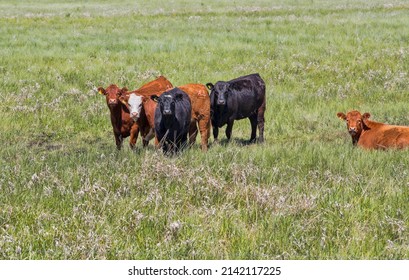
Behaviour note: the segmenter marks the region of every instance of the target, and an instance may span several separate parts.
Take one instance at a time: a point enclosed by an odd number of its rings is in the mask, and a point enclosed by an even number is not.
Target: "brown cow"
[[[192,109],[191,121],[189,131],[189,142],[191,146],[194,143],[199,129],[201,137],[201,147],[202,151],[207,151],[208,147],[208,141],[210,134],[210,98],[207,89],[204,85],[200,84],[187,84],[185,85],[177,87],[186,93],[187,93],[191,101]]]
[[[128,92],[121,97],[120,96],[120,101],[127,105],[130,112],[131,118],[138,124],[143,140],[147,142],[154,137],[154,112],[156,107],[156,103],[151,100],[149,96],[155,95],[159,95],[165,91],[173,87],[173,86],[165,77],[161,76],[155,80],[134,91]],[[154,142],[158,145],[157,141]]]
[[[151,139],[155,136],[154,128],[154,117],[157,103],[153,101],[150,97],[146,96],[141,96],[133,93],[123,97],[123,101],[126,102],[130,111],[131,117],[137,120],[139,126],[141,127],[145,126],[149,128],[148,133],[143,136],[145,140],[149,141]],[[146,119],[147,125],[146,123],[142,124],[140,120],[142,118]],[[155,147],[159,145],[157,138],[155,137]],[[157,95],[160,95],[164,92],[158,92]]]
[[[120,150],[122,146],[123,138],[130,136],[130,147],[133,149],[135,146],[139,129],[138,125],[131,119],[127,106],[119,101],[119,97],[127,91],[126,87],[121,89],[116,85],[112,84],[105,89],[101,87],[97,88],[99,93],[106,96],[106,102],[110,112],[111,123],[113,128],[114,135],[116,143],[117,149]]]
[[[149,139],[148,135],[152,128],[149,125],[145,115],[131,117],[128,106],[124,99],[132,93],[142,94],[148,96],[162,92],[174,86],[170,83],[165,77],[161,76],[156,79],[144,85],[140,88],[129,93],[126,88],[120,89],[115,85],[109,86],[106,90],[100,87],[98,91],[102,94],[106,95],[107,103],[111,113],[111,122],[113,127],[117,148],[120,149],[122,144],[123,138],[131,136],[130,143],[131,148],[134,148],[138,136],[138,132],[141,131],[143,146],[147,146]],[[137,118],[137,122],[133,120]]]
[[[409,127],[403,126],[390,125],[369,120],[370,114],[365,112],[362,116],[359,111],[351,111],[346,114],[340,112],[336,115],[342,120],[346,120],[348,131],[352,138],[353,145],[358,145],[363,148],[368,149],[404,148],[409,146]]]

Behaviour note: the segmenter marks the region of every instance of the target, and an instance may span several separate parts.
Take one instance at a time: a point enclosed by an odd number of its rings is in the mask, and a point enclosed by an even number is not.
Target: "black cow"
[[[174,153],[180,150],[181,147],[185,147],[187,143],[187,136],[191,119],[191,102],[189,96],[184,92],[178,88],[175,88],[163,93],[159,97],[156,95],[151,96],[151,99],[159,103],[155,111],[155,120],[154,122],[156,135],[162,149],[165,154],[169,152]]]
[[[265,83],[258,73],[237,78],[227,82],[219,81],[214,85],[210,83],[205,84],[211,91],[210,95],[211,103],[211,120],[213,128],[213,132],[214,140],[217,141],[218,135],[218,129],[227,124],[226,133],[228,139],[230,141],[234,120],[239,120],[245,118],[249,118],[252,130],[251,135],[250,142],[255,142],[256,138],[256,128],[259,127],[259,142],[264,142],[264,114],[266,106]]]

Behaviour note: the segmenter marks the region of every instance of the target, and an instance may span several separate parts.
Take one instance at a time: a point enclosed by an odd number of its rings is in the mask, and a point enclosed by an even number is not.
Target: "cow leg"
[[[257,123],[257,116],[258,115],[254,114],[249,117],[249,118],[251,125],[251,136],[249,142],[250,140],[250,144],[251,143],[255,142],[256,137]]]
[[[162,144],[162,149],[164,154],[167,154],[169,149],[169,145],[166,140],[165,143]]]
[[[177,132],[175,129],[173,132],[171,151],[172,156],[176,151],[177,153],[178,145],[179,145],[177,137]]]
[[[209,119],[203,118],[198,121],[198,124],[201,137],[201,147],[202,151],[207,151],[208,147],[208,143],[210,128],[210,123]]]
[[[183,149],[184,148],[187,146],[188,138],[188,134],[186,134],[182,136],[180,142],[179,147]]]
[[[257,123],[259,131],[259,141],[261,144],[264,140],[264,126],[265,120],[264,118],[265,106],[266,105],[262,106],[258,109],[257,118]],[[265,102],[264,103],[265,105]]]
[[[159,141],[157,137],[155,135],[155,148],[160,148]]]
[[[145,131],[141,131],[141,135],[143,146],[143,147],[147,147],[149,143],[150,138],[148,136],[150,133],[150,129],[151,128],[147,127],[143,130]]]
[[[115,140],[116,144],[117,150],[121,150],[123,141],[122,135],[120,133],[118,134],[119,133],[114,133]]]
[[[189,144],[192,145],[195,143],[198,131],[196,123],[196,120],[192,119],[192,120],[189,127]]]
[[[218,137],[219,129],[216,125],[213,125],[213,132],[214,142],[217,142],[218,141]]]
[[[186,147],[187,147],[188,138],[188,134],[187,133],[185,134],[181,137],[179,144],[178,142],[178,150],[183,149]]]
[[[230,140],[232,132],[233,124],[234,124],[234,120],[229,120],[231,121],[228,121],[226,130],[225,133],[226,131],[226,136],[228,140]]]
[[[129,142],[131,150],[132,149],[134,149],[137,141],[139,131],[139,127],[137,125],[133,125],[131,128],[130,135],[130,142]]]

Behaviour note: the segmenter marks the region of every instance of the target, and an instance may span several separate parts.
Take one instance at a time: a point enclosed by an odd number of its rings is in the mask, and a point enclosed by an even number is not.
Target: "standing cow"
[[[166,92],[159,96],[154,95],[150,98],[158,103],[155,112],[155,130],[156,136],[165,154],[178,152],[181,148],[186,146],[188,132],[191,119],[191,102],[188,95],[177,87],[171,90]]]
[[[346,114],[340,112],[336,115],[342,120],[346,121],[348,131],[351,136],[353,145],[357,145],[363,148],[368,149],[404,148],[409,147],[409,127],[403,126],[390,125],[369,120],[370,114],[365,112],[362,116],[359,111],[351,111]]]
[[[148,141],[155,136],[154,126],[154,118],[155,112],[157,105],[157,103],[153,101],[150,97],[145,96],[141,96],[133,93],[124,97],[124,102],[127,102],[129,109],[131,117],[136,120],[139,126],[143,126],[144,125],[139,123],[146,120],[146,125],[149,129],[149,133],[143,136],[144,140]],[[159,145],[157,138],[155,137],[155,146]]]
[[[110,111],[110,117],[116,144],[117,149],[120,150],[123,142],[123,138],[130,136],[130,141],[129,143],[132,150],[135,146],[136,142],[139,131],[139,127],[131,118],[127,106],[118,99],[128,90],[125,88],[120,89],[117,85],[112,84],[105,89],[101,87],[97,88],[99,93],[106,96],[106,102],[108,107]]]
[[[219,81],[214,85],[210,83],[205,84],[211,91],[210,95],[211,105],[211,120],[213,128],[213,132],[214,140],[217,141],[218,135],[218,129],[227,124],[226,133],[227,139],[230,140],[234,121],[245,118],[249,118],[251,125],[252,132],[251,133],[250,142],[255,142],[256,138],[256,131],[257,125],[259,130],[259,142],[264,142],[264,114],[266,106],[265,83],[258,73],[237,78],[228,82]]]
[[[208,141],[210,134],[210,101],[209,94],[205,86],[201,84],[188,84],[177,87],[188,94],[191,101],[192,110],[191,117],[191,122],[189,130],[189,142],[191,146],[195,141],[199,129],[201,137],[201,147],[202,151],[207,151],[208,147]]]
[[[191,115],[191,121],[189,131],[189,142],[191,146],[194,143],[199,129],[201,137],[201,147],[202,151],[207,151],[208,147],[208,140],[210,132],[210,100],[208,92],[205,86],[201,84],[188,84],[177,87],[185,92],[190,98],[192,110]],[[146,96],[142,96],[136,93],[133,93],[125,100],[128,104],[131,116],[137,117],[146,115],[148,122],[153,129],[154,126],[154,112],[156,108],[156,103]],[[150,133],[148,137],[154,137]],[[157,140],[155,140],[155,144],[157,144]],[[138,123],[140,127],[142,126]]]
[[[148,141],[154,137],[154,112],[156,108],[156,103],[151,100],[150,97],[155,94],[158,95],[169,89],[171,89],[173,86],[165,77],[161,76],[157,78],[157,79],[146,84],[142,87],[134,91],[128,92],[120,97],[120,100],[128,106],[130,113],[131,118],[137,123],[143,138],[143,142],[147,145]],[[155,141],[156,146],[158,141]]]
[[[148,143],[148,135],[150,131],[150,127],[148,127],[146,116],[131,116],[127,104],[124,99],[131,93],[137,93],[149,96],[155,93],[162,92],[172,87],[172,85],[165,77],[161,76],[156,79],[144,85],[138,89],[130,92],[125,88],[120,89],[117,85],[111,85],[106,89],[99,87],[98,90],[99,93],[106,96],[106,101],[110,112],[111,122],[115,138],[117,149],[120,150],[122,145],[123,138],[130,136],[130,147],[133,149],[136,143],[139,131],[141,131],[142,141],[145,147]]]

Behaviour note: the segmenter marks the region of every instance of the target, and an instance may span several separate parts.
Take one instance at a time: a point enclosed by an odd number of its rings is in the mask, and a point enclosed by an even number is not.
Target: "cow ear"
[[[151,98],[151,100],[155,101],[153,102],[158,102],[158,98],[160,98],[156,95],[153,95],[149,98]]]
[[[362,119],[364,120],[369,119],[371,115],[369,114],[371,113],[365,113],[362,115]]]
[[[126,87],[123,87],[120,91],[119,93],[122,95],[126,93],[128,90]]]
[[[183,99],[183,94],[179,92],[180,93],[177,93],[175,94],[176,100],[180,100],[179,101]]]
[[[106,95],[106,92],[104,88],[100,87],[98,89],[98,93],[102,95]]]
[[[127,100],[129,99],[129,95],[124,95],[126,96],[120,95],[118,98],[119,101],[123,104],[127,106]]]
[[[342,120],[346,120],[346,115],[344,113],[340,112],[338,113],[337,114],[338,118]]]
[[[207,83],[206,86],[209,90],[213,90],[214,86],[212,83]]]

